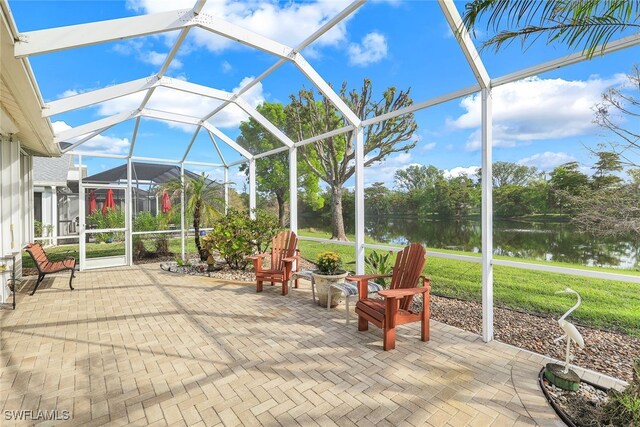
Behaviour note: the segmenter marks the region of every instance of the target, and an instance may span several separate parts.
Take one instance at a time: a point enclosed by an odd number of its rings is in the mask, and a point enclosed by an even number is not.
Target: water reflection
[[[579,232],[569,223],[496,220],[494,224],[494,254],[527,259],[573,263],[589,266],[611,267],[625,269],[637,269],[640,249],[640,243],[636,235],[625,238],[598,238]],[[377,219],[368,218],[366,222],[366,234],[379,241],[387,243],[405,244],[410,241],[424,244],[430,247],[453,249],[480,253],[481,243],[481,226],[479,220],[447,221],[428,218],[417,219],[397,218],[383,218]],[[300,226],[323,229],[316,223],[300,218]]]

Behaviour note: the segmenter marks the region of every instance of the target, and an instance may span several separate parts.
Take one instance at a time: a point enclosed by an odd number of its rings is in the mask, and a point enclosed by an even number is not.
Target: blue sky
[[[302,52],[314,68],[336,88],[346,81],[350,87],[360,87],[364,78],[371,78],[377,98],[386,87],[411,88],[412,97],[417,103],[476,83],[435,1],[370,1],[344,22]],[[592,124],[592,108],[604,90],[623,83],[622,74],[629,72],[640,51],[637,47],[494,89],[494,160],[514,161],[548,170],[571,159],[580,162],[586,171],[593,162],[585,146],[592,147],[603,139],[603,132]],[[48,101],[156,74],[176,36],[173,32],[30,57],[42,95]],[[433,164],[444,170],[462,171],[480,165],[479,138],[479,101],[475,95],[416,113],[418,145],[412,152],[394,155],[365,171],[366,182],[382,181],[391,186],[395,170],[413,164]],[[201,29],[192,29],[167,74],[172,77],[232,92],[275,63],[276,58],[211,34]],[[210,0],[204,10],[293,47],[349,3],[335,0],[298,3],[288,2]],[[126,2],[110,1],[9,1],[20,32],[192,7],[193,1],[130,0]],[[181,158],[196,128],[142,119],[134,152],[137,156]],[[525,51],[516,43],[497,54],[487,49],[481,55],[491,77],[497,77],[569,53],[565,48],[539,43]],[[312,85],[292,64],[286,64],[242,97],[254,106],[262,102],[287,102],[289,95]],[[52,117],[55,130],[62,130],[121,112],[137,109],[142,93]],[[202,117],[218,105],[212,101],[159,88],[152,98],[149,107]],[[128,120],[83,145],[83,150],[127,154],[134,123]],[[238,110],[226,109],[211,121],[233,139],[238,136],[238,123],[246,117]],[[207,135],[200,133],[187,159],[216,163],[220,162]],[[85,159],[91,174],[116,165],[120,160]],[[228,162],[240,159],[239,155],[222,144],[223,155]],[[213,177],[222,178],[221,170],[208,171]],[[236,170],[231,177],[239,181]]]

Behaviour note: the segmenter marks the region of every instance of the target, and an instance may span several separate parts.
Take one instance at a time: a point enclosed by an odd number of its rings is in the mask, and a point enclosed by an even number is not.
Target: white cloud
[[[151,41],[143,39],[133,39],[116,44],[113,48],[114,51],[125,56],[135,56],[136,59],[144,63],[159,67],[165,63],[168,53],[159,52],[151,48]],[[183,64],[179,59],[174,57],[170,65],[170,69],[178,69],[182,68]]]
[[[291,2],[274,2],[262,0],[245,1],[229,0],[210,0],[205,6],[203,13],[210,14],[290,46],[294,47],[345,8],[351,2],[348,0],[322,0],[301,3]],[[179,9],[188,9],[193,7],[193,0],[160,1],[152,0],[127,0],[127,6],[136,11],[146,13],[156,13]],[[219,52],[233,46],[239,46],[238,43],[206,31],[191,31],[188,41],[199,46],[204,47],[213,52]],[[346,40],[346,21],[342,21],[313,44],[319,46],[338,46]],[[165,37],[175,38],[175,33]],[[348,19],[353,18],[353,13]]]
[[[622,83],[621,77],[617,75],[610,79],[595,77],[585,80],[542,79],[538,77],[532,77],[493,89],[493,100],[494,146],[512,147],[539,140],[549,140],[588,134],[595,131],[592,107],[601,100],[601,94],[609,87]],[[472,129],[479,128],[481,121],[481,99],[479,93],[462,99],[459,106],[467,111],[455,119],[450,119],[446,122],[451,129]],[[469,137],[466,148],[470,150],[480,149],[480,133],[477,129]]]
[[[77,148],[77,149],[103,153],[114,154],[122,154],[128,151],[130,144],[128,138],[119,138],[100,134],[85,142]],[[56,121],[51,123],[55,134],[58,134],[64,131],[73,128],[64,121]],[[72,143],[80,140],[86,135],[84,135],[67,142]]]
[[[436,142],[430,142],[432,143],[427,143],[421,146],[421,151],[424,152],[433,150],[437,145]]]
[[[443,175],[447,178],[453,178],[465,175],[471,178],[473,178],[480,168],[477,166],[471,166],[467,167],[456,167],[449,170],[444,170]]]
[[[223,61],[221,66],[222,70],[222,72],[226,74],[230,73],[233,69],[232,65],[227,61]]]
[[[412,165],[418,165],[418,163],[414,162],[411,153],[401,153],[388,157],[384,162],[377,162],[366,168],[364,173],[365,181],[365,185],[370,185],[376,182],[382,182],[389,188],[393,187],[395,173],[397,170],[404,169]]]
[[[172,90],[167,88],[159,87],[154,92],[146,108],[164,111],[195,117],[203,117],[220,105],[221,101],[194,94]],[[145,92],[141,92],[107,101],[98,105],[98,114],[102,116],[109,116],[137,109],[145,96]],[[209,121],[214,125],[221,128],[236,128],[241,121],[247,120],[248,115],[234,104],[228,106],[217,114]],[[242,95],[242,99],[254,107],[256,107],[265,101],[262,84],[258,83]],[[195,127],[173,122],[166,122],[168,126],[192,132]],[[254,78],[246,77],[231,91],[236,92]]]
[[[386,37],[384,35],[377,32],[372,32],[365,35],[360,43],[351,43],[348,48],[349,62],[350,65],[365,66],[378,62],[387,56],[388,49]]]
[[[570,162],[575,161],[575,157],[563,152],[545,152],[543,153],[538,153],[520,160],[516,163],[527,166],[532,166],[545,171],[549,171],[560,165]]]

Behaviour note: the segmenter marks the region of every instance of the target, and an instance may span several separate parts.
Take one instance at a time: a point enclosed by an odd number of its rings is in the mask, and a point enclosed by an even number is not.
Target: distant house
[[[50,238],[45,244],[58,244],[58,237],[78,235],[78,221],[79,213],[78,190],[80,176],[87,177],[86,165],[82,167],[82,173],[73,162],[73,155],[65,154],[56,158],[33,157],[34,212],[34,220],[42,223],[42,236],[34,236]],[[72,243],[66,239],[60,243]]]

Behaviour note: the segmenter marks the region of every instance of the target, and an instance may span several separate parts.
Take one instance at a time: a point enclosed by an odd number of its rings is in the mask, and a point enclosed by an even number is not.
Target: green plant
[[[640,426],[640,358],[634,360],[633,375],[633,379],[625,389],[621,392],[612,389],[609,393],[609,402],[603,407],[604,416],[604,420],[607,425],[625,426],[636,427]]]
[[[326,275],[334,275],[343,273],[342,266],[342,259],[340,255],[336,252],[326,251],[328,252],[323,252],[318,255],[317,261],[318,273]]]
[[[42,222],[35,220],[34,223],[34,236],[37,237],[42,237],[43,235],[43,229]]]
[[[185,262],[184,261],[181,257],[176,257],[176,264],[179,266],[184,266]]]
[[[382,254],[376,251],[373,251],[365,257],[365,266],[369,274],[384,275],[391,274],[393,266],[392,265],[392,251]],[[387,278],[377,278],[373,281],[385,287],[387,286]]]
[[[139,236],[133,236],[133,259],[136,260],[143,258],[144,258],[147,252],[145,247],[144,240]]]
[[[268,250],[272,240],[278,232],[282,230],[280,226],[278,217],[264,210],[255,210],[255,219],[249,221],[249,227],[251,235],[250,239],[258,253],[263,253]]]
[[[46,237],[51,237],[53,232],[54,227],[53,226],[52,224],[47,224],[44,228],[46,231]]]
[[[87,217],[87,222],[92,228],[101,229],[124,228],[125,224],[125,216],[123,211],[119,208],[112,209],[110,207],[105,214],[100,211],[97,211]],[[118,241],[122,240],[124,236],[122,232],[112,232],[108,233],[95,233],[96,242],[104,242],[112,239]]]
[[[236,269],[244,269],[248,263],[246,257],[253,252],[254,243],[252,241],[253,234],[251,221],[246,213],[238,211],[234,209],[229,209],[227,215],[218,219],[213,225],[213,230],[203,238],[203,247],[208,253],[217,250],[230,267]]]
[[[154,231],[158,229],[158,218],[153,215],[149,212],[139,212],[135,217],[133,221],[133,231]]]

